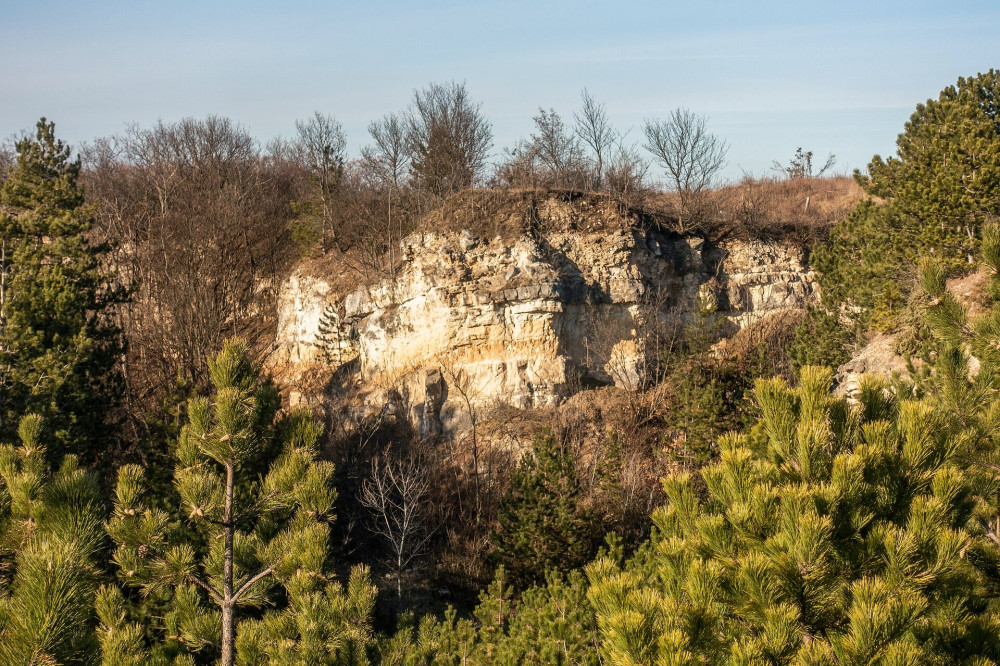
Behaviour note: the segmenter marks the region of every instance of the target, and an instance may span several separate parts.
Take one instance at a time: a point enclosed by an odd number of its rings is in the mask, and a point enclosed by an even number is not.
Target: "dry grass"
[[[863,197],[863,191],[852,178],[845,176],[785,179],[747,177],[738,183],[723,187],[713,193],[721,224],[716,234],[767,239],[794,240],[808,244],[824,239],[836,222],[844,219],[850,211]]]
[[[441,206],[427,215],[418,226],[421,231],[452,231],[469,230],[483,237],[510,237],[533,231],[537,232],[571,230],[594,231],[632,225],[637,219],[636,214],[622,214],[606,194],[557,189],[481,189],[454,194],[442,202]]]
[[[664,192],[646,192],[639,207],[625,211],[607,194],[554,189],[483,189],[454,194],[423,218],[417,229],[431,231],[455,231],[466,229],[485,237],[510,237],[529,231],[591,231],[653,224],[671,229],[678,196]],[[788,239],[810,242],[823,238],[835,222],[842,220],[863,196],[861,189],[849,176],[787,179],[747,177],[738,183],[721,187],[706,194],[701,223],[688,233],[703,233],[714,239],[731,236],[747,238]]]
[[[510,189],[474,189],[449,196],[407,226],[410,232],[456,232],[467,229],[481,238],[515,238],[523,234],[566,231],[595,232],[654,226],[677,231],[674,223],[677,198],[671,193],[646,191],[639,207],[626,211],[607,194],[556,189]],[[708,192],[703,220],[686,234],[703,235],[714,241],[727,238],[793,241],[808,246],[825,239],[835,221],[842,220],[862,197],[862,191],[850,177],[789,179],[752,178]],[[402,264],[398,252],[390,252],[388,243],[376,234],[374,241],[347,243],[347,250],[335,249],[323,256],[302,259],[297,266],[302,273],[329,281],[334,293],[345,294],[360,286],[393,276]]]

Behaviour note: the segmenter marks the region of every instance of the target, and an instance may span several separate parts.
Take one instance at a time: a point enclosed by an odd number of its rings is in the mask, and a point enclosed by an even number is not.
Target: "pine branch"
[[[259,572],[244,583],[234,594],[232,598],[232,603],[236,603],[247,590],[254,584],[274,571],[273,567],[267,567],[267,568]]]
[[[188,573],[187,576],[191,582],[207,591],[214,600],[221,605],[223,601],[222,596],[213,588],[194,574]]]

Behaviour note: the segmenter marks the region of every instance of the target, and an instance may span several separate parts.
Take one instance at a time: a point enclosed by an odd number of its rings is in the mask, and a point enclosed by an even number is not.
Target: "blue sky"
[[[552,107],[569,119],[584,87],[605,104],[614,123],[638,140],[643,118],[662,116],[679,105],[709,116],[710,128],[730,143],[728,177],[767,171],[773,159],[787,160],[797,146],[839,156],[838,171],[864,167],[874,153],[892,153],[895,138],[915,106],[962,76],[1000,66],[1000,2],[852,1],[746,2],[485,2],[463,1],[192,2],[0,0],[0,138],[29,127],[43,114],[56,122],[58,135],[74,143],[120,132],[130,123],[147,124],[215,113],[233,117],[263,141],[294,132],[294,121],[320,109],[343,122],[352,153],[365,144],[368,121],[406,106],[414,89],[432,81],[463,80],[495,127],[495,152],[530,133],[538,106]]]

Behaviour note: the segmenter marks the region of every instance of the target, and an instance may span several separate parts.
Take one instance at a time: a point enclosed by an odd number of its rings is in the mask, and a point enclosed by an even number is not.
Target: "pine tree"
[[[952,264],[971,263],[981,227],[1000,212],[1000,70],[991,70],[973,77],[960,77],[955,85],[946,87],[936,99],[917,106],[897,140],[897,154],[884,160],[877,154],[868,167],[868,178],[859,178],[869,194],[889,200],[914,228],[919,246]]]
[[[43,424],[39,415],[27,415],[21,419],[19,429],[20,447],[0,446],[0,508],[0,540],[5,568],[4,594],[0,602],[0,662],[11,666],[51,664],[91,664],[95,653],[93,605],[98,571],[96,561],[102,542],[99,486],[93,474],[80,469],[74,456],[66,456],[56,473],[49,474],[45,447],[41,443]]]
[[[921,284],[931,304],[926,314],[927,324],[937,343],[935,362],[923,387],[940,412],[948,415],[961,426],[961,454],[967,465],[967,473],[973,480],[977,498],[974,526],[984,538],[969,551],[969,559],[985,576],[993,594],[1000,593],[1000,224],[993,223],[983,227],[980,255],[990,274],[988,290],[993,303],[991,308],[975,319],[970,319],[967,309],[945,286],[947,267],[940,260],[925,260],[921,266]]]
[[[718,304],[714,295],[704,288],[699,291],[693,321],[685,327],[683,341],[680,348],[661,360],[669,369],[665,379],[671,393],[671,405],[664,418],[673,431],[674,449],[673,454],[685,465],[700,465],[712,458],[717,437],[723,433],[739,426],[744,392],[748,391],[755,373],[746,364],[727,359],[720,359],[713,347],[720,337],[725,320],[718,315]]]
[[[482,664],[557,664],[591,666],[599,665],[598,634],[594,613],[587,598],[588,585],[585,577],[579,570],[566,573],[550,571],[544,585],[531,588],[524,593],[511,615],[505,632],[493,640],[495,647],[484,639],[484,647],[492,647],[491,654],[484,648]]]
[[[250,360],[246,342],[228,341],[209,367],[215,391],[213,399],[193,398],[188,407],[189,422],[183,429],[178,446],[174,481],[181,503],[182,524],[176,526],[167,512],[149,507],[143,498],[144,474],[137,466],[124,466],[119,472],[114,513],[107,530],[117,545],[114,558],[121,581],[147,595],[168,592],[171,599],[162,629],[150,647],[132,645],[128,659],[138,658],[136,650],[147,650],[158,660],[172,653],[219,653],[221,664],[272,664],[296,663],[297,655],[311,653],[312,663],[341,663],[341,647],[355,651],[364,643],[372,593],[364,570],[353,575],[347,596],[330,579],[327,567],[327,545],[333,500],[332,464],[318,460],[316,445],[322,429],[308,413],[295,412],[276,422],[277,394]],[[108,596],[102,637],[127,636],[131,622],[114,611],[114,600]],[[106,646],[132,642],[107,638]],[[268,604],[279,604],[279,610],[262,611]]]
[[[139,623],[130,620],[128,604],[120,588],[112,585],[102,585],[96,596],[95,605],[100,623],[97,633],[102,659],[102,666],[143,666],[150,663],[150,655],[144,644],[144,627]]]
[[[550,436],[540,436],[534,441],[532,453],[523,456],[519,466],[512,474],[510,491],[501,501],[499,509],[499,531],[495,534],[496,556],[499,562],[505,565],[513,581],[521,587],[543,581],[546,569],[552,567],[567,569],[581,566],[591,553],[592,520],[588,512],[580,507],[581,490],[572,456]]]
[[[931,255],[945,262],[949,269],[960,268],[973,260],[983,225],[1000,214],[1000,70],[991,70],[973,77],[959,78],[956,84],[943,89],[938,97],[917,106],[898,138],[896,155],[885,159],[874,155],[865,175],[855,171],[855,177],[871,197],[860,203],[850,216],[831,231],[829,242],[816,247],[812,262],[820,273],[825,305],[833,311],[843,302],[860,309],[862,323],[885,329],[892,325],[896,311],[905,304],[908,287],[903,273],[922,256]]]
[[[962,468],[959,450],[960,428],[926,402],[897,402],[880,381],[866,380],[856,409],[829,395],[830,371],[804,368],[799,389],[791,389],[781,380],[760,381],[755,392],[762,418],[750,432],[722,438],[720,461],[701,470],[701,484],[689,473],[674,474],[664,481],[668,504],[656,512],[654,537],[624,569],[608,559],[595,561],[587,570],[606,664],[937,664],[982,663],[998,658],[997,625],[978,575],[964,554],[978,542],[969,528],[975,507],[972,481]]]
[[[237,663],[248,666],[297,666],[301,664],[348,666],[364,666],[369,663],[367,652],[374,639],[370,619],[374,608],[376,591],[370,581],[368,567],[358,566],[353,569],[346,590],[335,581],[320,585],[306,577],[296,577],[287,585],[288,605],[283,610],[266,613],[262,618],[243,621],[237,640]]]
[[[99,453],[97,443],[107,450],[107,430],[103,427],[118,378],[113,369],[120,346],[118,331],[104,316],[108,307],[123,296],[120,291],[109,289],[99,266],[107,248],[91,244],[87,238],[93,222],[79,182],[80,161],[70,159],[70,148],[54,136],[54,124],[41,119],[34,134],[16,142],[17,162],[0,189],[0,436],[11,440],[20,416],[30,412],[43,416],[49,453],[57,461],[63,452],[77,452],[89,459]]]
[[[459,618],[453,609],[448,609],[442,621],[430,616],[424,618],[414,632],[411,616],[404,616],[395,635],[381,645],[381,664],[402,665],[422,666],[428,664],[479,666],[537,664],[596,666],[599,662],[597,626],[587,596],[587,580],[580,571],[564,574],[550,572],[544,585],[529,588],[516,603],[504,567],[499,567],[494,582],[479,597],[480,603],[474,611],[474,618]]]
[[[803,320],[796,328],[794,336],[788,348],[788,355],[794,371],[798,371],[803,367],[810,365],[836,368],[850,359],[850,345],[853,337],[851,327],[844,324],[835,312],[830,312],[821,307],[809,306]]]
[[[906,271],[920,255],[922,248],[915,237],[916,231],[893,206],[879,204],[872,200],[865,200],[858,204],[848,217],[834,226],[827,242],[817,245],[812,256],[812,264],[819,273],[823,305],[832,313],[838,313],[841,304],[849,304],[856,312],[861,325],[884,329],[891,325],[895,313],[906,302]]]

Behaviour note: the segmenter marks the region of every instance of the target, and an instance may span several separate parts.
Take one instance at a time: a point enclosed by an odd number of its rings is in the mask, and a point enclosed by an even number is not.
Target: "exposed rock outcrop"
[[[897,352],[898,334],[882,334],[876,336],[866,345],[855,353],[849,361],[837,368],[835,379],[835,393],[853,399],[857,397],[860,391],[862,376],[867,375],[874,375],[889,379],[895,374],[908,376],[906,360]]]
[[[835,379],[835,393],[853,399],[859,394],[862,375],[873,375],[891,380],[896,375],[904,379],[910,378],[910,370],[906,359],[898,350],[900,339],[907,331],[876,334],[845,363],[837,368]],[[982,269],[948,280],[946,288],[965,309],[967,318],[973,320],[988,310],[990,302],[988,291],[990,271]],[[972,356],[969,369],[972,376],[979,372],[979,360]],[[924,362],[919,358],[914,358],[909,361],[918,369]]]
[[[669,333],[672,322],[692,315],[700,301],[714,301],[728,334],[773,315],[802,307],[818,298],[817,282],[800,249],[790,244],[738,241],[711,244],[700,238],[682,237],[657,230],[619,227],[611,230],[570,230],[508,238],[481,238],[469,231],[415,234],[402,240],[404,262],[394,277],[343,295],[334,293],[328,280],[298,272],[288,280],[280,300],[278,339],[271,367],[293,403],[315,399],[337,366],[353,363],[354,376],[369,409],[378,410],[390,399],[398,401],[423,435],[464,428],[472,409],[501,403],[523,408],[554,405],[583,387],[605,385],[635,388],[644,382],[660,348],[658,338]]]

